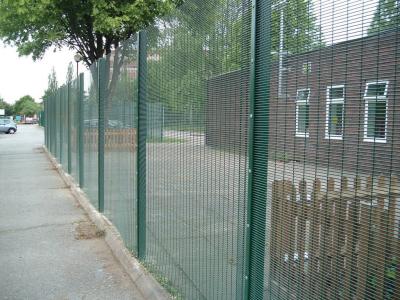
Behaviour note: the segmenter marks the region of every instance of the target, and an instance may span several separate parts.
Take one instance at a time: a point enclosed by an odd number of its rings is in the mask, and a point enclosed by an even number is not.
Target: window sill
[[[309,134],[296,133],[296,135],[294,136],[301,138],[308,138],[309,136]]]
[[[362,141],[366,142],[375,143],[373,142],[378,143],[385,143],[387,142],[386,139],[381,139],[375,138],[377,139],[371,138],[364,138],[364,140]]]
[[[344,138],[341,136],[334,136],[330,135],[332,136],[325,136],[325,139],[330,140],[341,140]]]

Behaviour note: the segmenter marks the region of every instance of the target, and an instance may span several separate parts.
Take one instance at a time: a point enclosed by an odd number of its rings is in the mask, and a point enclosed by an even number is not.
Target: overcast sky
[[[7,47],[0,43],[0,96],[6,101],[11,103],[23,96],[28,94],[34,97],[36,101],[40,101],[48,82],[48,75],[54,65],[59,83],[63,83],[65,81],[68,63],[73,60],[74,52],[65,49],[56,53],[49,51],[42,60],[35,62],[29,57],[19,57],[15,49],[9,46]],[[317,24],[321,26],[324,40],[328,44],[335,43],[351,39],[358,38],[365,34],[370,24],[377,5],[377,0],[313,0],[314,6],[313,8],[317,18]]]

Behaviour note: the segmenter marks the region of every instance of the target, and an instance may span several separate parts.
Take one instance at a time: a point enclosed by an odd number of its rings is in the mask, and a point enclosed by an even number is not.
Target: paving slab
[[[43,129],[35,125],[20,126],[16,135],[0,134],[0,299],[144,299],[121,266],[115,259],[102,236],[90,222],[55,169],[47,158],[41,147],[43,143]]]

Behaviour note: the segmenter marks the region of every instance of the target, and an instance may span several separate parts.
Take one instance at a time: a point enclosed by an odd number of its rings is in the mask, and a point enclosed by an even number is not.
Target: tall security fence
[[[400,7],[397,1],[329,1],[187,0],[173,11],[125,42],[76,78],[57,89],[45,101],[45,145],[88,196],[93,205],[114,223],[129,249],[176,299],[400,299],[400,188],[397,177],[400,172],[400,104],[399,100]]]

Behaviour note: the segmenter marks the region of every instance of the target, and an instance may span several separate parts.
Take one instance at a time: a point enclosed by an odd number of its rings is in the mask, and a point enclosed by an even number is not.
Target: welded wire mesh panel
[[[69,94],[70,100],[70,135],[71,135],[70,139],[71,145],[70,144],[71,150],[71,174],[75,181],[75,182],[79,182],[79,136],[78,132],[79,128],[79,107],[78,88],[79,88],[77,78],[70,83],[70,90]]]
[[[65,84],[60,88],[61,96],[61,104],[60,102],[61,110],[61,116],[60,120],[61,124],[61,133],[60,131],[61,137],[61,151],[62,153],[60,162],[65,170],[67,170],[68,166],[68,134],[69,130],[68,125],[69,127],[68,118],[68,88]]]
[[[55,146],[56,144],[56,136],[55,132],[56,128],[55,119],[56,114],[55,109],[55,103],[56,105],[55,99],[55,95],[53,94],[54,95],[50,95],[49,102],[49,119],[50,117],[49,126],[50,146],[50,150],[52,153],[54,157],[56,152]]]
[[[399,1],[338,1],[273,1],[272,24],[272,45],[273,55],[269,124],[270,132],[269,155],[267,226],[265,278],[265,299],[400,299],[400,285],[399,261],[400,257],[399,224],[400,213],[399,188],[396,178],[400,171],[400,111],[398,74],[399,54]]]
[[[98,207],[98,140],[99,136],[98,131],[99,124],[98,113],[99,104],[98,89],[98,69],[97,64],[93,64],[90,68],[84,72],[84,97],[83,101],[84,117],[84,138],[84,190],[87,194],[90,200],[95,207]]]
[[[54,99],[54,103],[55,101],[54,108],[55,124],[55,129],[54,136],[55,134],[54,145],[54,154],[58,161],[60,161],[61,155],[61,107],[60,102],[61,104],[61,98],[60,91],[59,89],[55,92]]]
[[[105,101],[105,194],[105,213],[108,217],[118,229],[128,248],[132,250],[136,250],[136,229],[137,184],[136,180],[137,126],[137,83],[138,79],[137,66],[137,40],[134,38],[121,44],[119,48],[114,51],[106,57],[107,64],[108,80],[108,95]]]
[[[147,30],[148,39],[147,60],[147,105],[138,109],[147,116],[147,141],[146,145],[147,175],[146,203],[147,207],[146,238],[146,265],[151,271],[156,273],[166,287],[174,296],[189,299],[241,299],[243,291],[244,228],[246,199],[246,122],[250,36],[250,2],[241,0],[207,1],[188,0],[169,16],[157,21],[155,25]],[[223,79],[228,72],[230,79]]]

